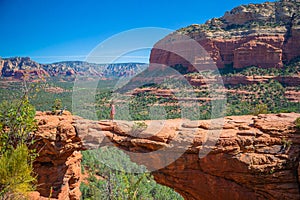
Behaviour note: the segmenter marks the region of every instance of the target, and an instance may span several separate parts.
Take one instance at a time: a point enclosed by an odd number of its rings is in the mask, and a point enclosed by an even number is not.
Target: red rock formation
[[[234,63],[233,67],[236,68],[243,68],[247,66],[253,65],[266,68],[278,67],[282,67],[282,50],[273,46],[269,44],[252,40],[248,42],[243,44],[238,48],[237,47],[234,51],[234,58],[233,63]]]
[[[290,101],[293,102],[300,102],[300,91],[286,91],[285,94],[286,98]]]
[[[40,64],[33,61],[30,58],[26,57],[22,58],[20,57],[16,57],[14,58],[1,60],[0,62],[0,66],[1,76],[8,77],[13,77],[17,79],[21,79],[25,77],[26,76],[34,78],[39,78],[44,77],[50,75],[43,69],[42,69]]]
[[[284,59],[288,61],[289,61],[298,56],[299,56],[299,52],[300,42],[299,37],[300,39],[300,32],[299,25],[296,27],[292,27],[290,31],[291,32],[289,38],[287,39],[285,44],[283,48],[285,58]]]
[[[146,166],[150,169],[156,169],[152,173],[157,182],[173,188],[186,199],[299,199],[299,179],[300,132],[295,127],[294,121],[300,114],[273,114],[256,116],[233,116],[224,118],[224,125],[218,120],[183,121],[179,119],[168,120],[163,123],[159,121],[146,121],[148,128],[141,132],[135,132],[132,128],[134,123],[123,121],[112,122],[106,121],[93,121],[71,116],[67,111],[64,115],[60,116],[43,113],[37,113],[37,119],[40,126],[36,134],[37,142],[34,146],[41,152],[34,165],[38,175],[39,185],[38,190],[41,196],[34,194],[35,198],[41,200],[49,197],[51,186],[53,190],[52,198],[59,199],[79,199],[80,169],[81,154],[76,150],[92,149],[113,144],[127,151],[133,160]],[[206,156],[198,157],[206,150],[210,150]],[[217,132],[221,134],[217,137]]]
[[[218,68],[223,68],[233,63],[233,68],[241,68],[249,66],[256,66],[264,68],[277,67],[283,67],[283,55],[287,53],[282,51],[283,47],[284,37],[282,34],[275,36],[270,35],[264,36],[246,36],[242,38],[225,39],[221,38],[209,38],[196,40],[207,52],[216,64]],[[190,63],[181,57],[175,54],[171,47],[169,52],[161,50],[164,42],[171,39],[167,36],[166,38],[157,43],[151,51],[150,60],[150,67],[154,67],[151,64],[163,64],[169,66],[173,66],[177,64],[181,64],[188,67],[190,72],[196,71],[191,65],[200,65],[198,60],[206,54],[201,55],[199,52],[195,52],[186,45],[186,41],[179,41],[175,44],[170,43],[169,45],[187,52],[194,57],[193,63]],[[290,60],[300,55],[297,51],[293,51],[294,56],[287,60]],[[298,47],[296,42],[293,48],[300,48],[300,44]],[[181,42],[181,45],[177,44]]]
[[[227,13],[221,18],[209,20],[204,25],[194,25],[178,30],[174,33],[170,34],[154,45],[150,57],[150,68],[158,66],[154,64],[163,64],[169,66],[180,64],[188,68],[189,73],[196,71],[193,65],[201,68],[202,64],[198,60],[207,60],[207,54],[213,60],[219,69],[233,64],[233,68],[241,68],[254,65],[262,68],[279,67],[283,67],[283,62],[287,62],[300,55],[299,51],[300,45],[299,15],[297,13],[300,7],[296,2],[292,1],[282,1],[284,2],[257,4],[252,4],[245,6],[240,6]],[[196,41],[206,50],[208,54],[197,52],[187,44],[186,38],[178,36],[184,35]],[[192,57],[191,62],[187,62],[187,59],[177,54],[179,50]],[[169,46],[168,50],[162,50]]]
[[[202,159],[197,159],[197,155],[189,153],[184,155],[174,163],[167,167],[154,173],[155,179],[159,182],[174,188],[187,199],[299,199],[299,184],[295,175],[298,164],[294,163],[294,167],[290,166],[294,159],[299,159],[299,136],[296,134],[289,135],[288,130],[294,119],[291,115],[269,116],[262,116],[252,121],[250,117],[231,118],[235,128],[224,130],[222,133],[216,149]],[[283,143],[282,137],[287,137],[297,146],[292,146],[286,153],[279,153]],[[173,174],[172,171],[178,171],[178,174]]]
[[[275,77],[275,80],[279,81],[279,82],[287,85],[288,86],[292,86],[296,87],[300,85],[300,75],[298,74],[299,75],[289,76],[281,76]]]
[[[278,114],[262,115],[258,117],[248,116],[226,117],[223,126],[216,126],[210,121],[187,122],[181,125],[181,120],[168,120],[156,134],[147,129],[138,135],[132,133],[130,123],[121,121],[113,124],[106,122],[96,122],[80,119],[74,125],[78,131],[79,137],[87,143],[83,146],[96,148],[100,146],[90,141],[96,141],[103,145],[107,143],[105,136],[118,146],[127,150],[141,154],[131,156],[134,161],[141,163],[152,169],[162,166],[164,167],[152,173],[157,182],[173,188],[187,199],[299,199],[299,185],[297,172],[300,149],[300,134],[295,128],[294,121],[300,114],[290,114]],[[199,152],[203,143],[210,139],[210,131],[222,129],[216,145],[212,144],[210,153],[203,158],[199,159]],[[173,159],[173,154],[184,149],[183,154],[177,159]],[[161,148],[165,149],[165,153],[156,151]],[[153,152],[150,157],[145,152]],[[174,144],[178,144],[174,149]]]
[[[287,76],[263,76],[257,75],[253,76],[233,75],[231,76],[226,76],[220,77],[222,76],[213,77],[215,76],[209,77],[205,77],[197,76],[194,78],[190,76],[185,76],[186,80],[189,81],[190,84],[194,86],[198,86],[207,85],[222,81],[223,85],[236,85],[243,84],[245,85],[250,84],[267,82],[270,80],[275,80],[286,86],[291,86],[295,87],[300,85],[300,77],[299,75]]]
[[[38,112],[36,117],[39,126],[35,135],[36,143],[31,148],[36,149],[40,156],[34,161],[34,170],[38,177],[38,183],[37,190],[40,194],[41,197],[37,198],[41,200],[50,198],[65,200],[69,199],[72,200],[79,200],[81,194],[79,189],[81,173],[81,154],[79,151],[82,145],[76,134],[75,129],[72,125],[73,117],[69,112],[65,111],[62,116],[51,115],[51,113],[46,113]]]
[[[45,70],[41,69],[36,69],[34,70],[14,70],[14,72],[10,75],[12,76],[16,79],[20,79],[21,80],[27,77],[28,78],[35,79],[44,78],[48,76],[49,76],[47,72]]]

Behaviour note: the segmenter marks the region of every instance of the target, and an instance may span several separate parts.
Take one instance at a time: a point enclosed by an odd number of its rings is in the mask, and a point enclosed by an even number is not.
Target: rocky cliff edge
[[[133,122],[119,121],[114,122],[104,121],[93,121],[74,116],[67,112],[60,116],[53,115],[43,112],[38,112],[36,118],[40,127],[36,133],[36,142],[34,146],[40,154],[34,165],[35,170],[38,176],[38,187],[34,199],[46,199],[50,196],[55,199],[80,199],[80,192],[79,187],[81,180],[80,162],[81,158],[80,150],[93,149],[109,145],[114,145],[126,151],[135,162],[146,165],[151,171],[157,182],[173,188],[186,199],[299,199],[299,180],[300,131],[295,126],[295,121],[300,115],[295,113],[273,114],[254,116],[232,116],[217,120],[188,121],[179,119],[163,121],[146,121],[147,129],[137,132]],[[209,148],[207,155],[202,152]],[[135,152],[134,157],[129,153]],[[179,156],[176,152],[180,152]]]

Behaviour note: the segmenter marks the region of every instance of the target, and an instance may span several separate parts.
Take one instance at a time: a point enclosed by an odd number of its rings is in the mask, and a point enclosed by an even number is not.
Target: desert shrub
[[[299,129],[300,129],[300,117],[299,117],[295,120],[296,128]]]
[[[131,129],[138,130],[143,130],[147,128],[147,124],[144,122],[134,122],[133,128]]]
[[[52,112],[56,112],[54,111],[58,110],[62,109],[62,103],[61,99],[55,99],[52,106]]]
[[[288,148],[292,145],[292,141],[290,140],[285,139],[287,138],[282,138],[282,141],[281,141],[284,148],[284,149]]]
[[[146,123],[144,122],[134,122],[133,126],[130,132],[131,135],[135,137],[139,137],[137,136],[142,132],[148,127]]]
[[[268,108],[266,104],[258,104],[254,107],[253,111],[253,115],[258,116],[256,115],[263,114],[267,114],[268,112]]]
[[[0,158],[0,197],[6,199],[10,199],[16,197],[20,198],[25,196],[26,192],[33,190],[34,188],[33,184],[36,180],[32,173],[33,169],[32,167],[33,157],[25,144],[21,144],[14,149],[6,151]]]

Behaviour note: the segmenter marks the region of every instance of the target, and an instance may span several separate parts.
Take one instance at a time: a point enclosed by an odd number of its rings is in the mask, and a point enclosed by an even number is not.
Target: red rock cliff
[[[81,156],[78,150],[92,149],[113,144],[128,152],[133,152],[137,154],[130,154],[133,160],[146,166],[151,170],[157,182],[175,189],[186,199],[192,200],[197,199],[292,199],[299,199],[299,178],[300,132],[295,127],[294,121],[300,114],[273,114],[256,116],[233,116],[224,118],[224,125],[219,120],[183,121],[179,119],[163,121],[157,121],[147,122],[148,128],[142,132],[134,131],[132,122],[118,121],[113,123],[106,121],[92,121],[73,116],[68,113],[61,116],[48,115],[44,113],[38,113],[39,130],[37,132],[37,142],[34,147],[41,153],[34,166],[38,175],[40,199],[44,199],[50,196],[50,189],[52,189],[52,198],[59,199],[79,199],[80,193],[79,189],[80,179],[80,162]],[[203,152],[207,153],[206,157]]]
[[[34,172],[38,175],[37,179],[38,181],[37,190],[40,194],[35,196],[31,199],[44,200],[49,198],[65,200],[79,200],[81,194],[79,189],[81,178],[81,155],[80,151],[82,146],[80,138],[76,135],[76,131],[72,124],[73,120],[73,116],[69,112],[65,112],[62,116],[51,115],[51,113],[46,113],[38,112],[36,117],[38,124],[38,130],[35,135],[36,143],[30,148],[35,148],[39,154],[39,156],[34,163]]]
[[[287,62],[300,55],[300,14],[299,16],[300,3],[293,0],[278,2],[269,2],[261,4],[253,4],[240,6],[226,13],[223,17],[211,19],[202,25],[195,24],[178,30],[162,39],[162,40],[155,44],[151,52],[150,59],[150,67],[156,67],[156,64],[163,64],[169,66],[180,64],[187,67],[189,72],[196,71],[192,66],[196,66],[200,67],[204,64],[198,61],[205,59],[207,55],[191,49],[186,40],[177,36],[184,35],[196,40],[206,51],[218,68],[223,68],[231,65],[235,68],[241,68],[254,65],[263,68],[278,67],[282,67],[284,62]],[[178,55],[174,49],[179,49],[186,52],[193,58],[188,60]],[[168,45],[167,52],[164,48]]]

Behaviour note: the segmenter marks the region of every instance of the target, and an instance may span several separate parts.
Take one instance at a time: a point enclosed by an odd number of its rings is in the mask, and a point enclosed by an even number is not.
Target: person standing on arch
[[[115,104],[114,106],[113,102],[111,102],[110,107],[111,108],[110,113],[110,118],[113,123],[114,120],[114,116],[116,111],[115,110]]]

